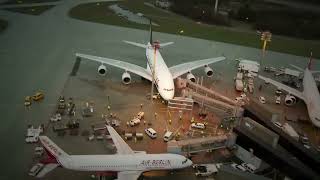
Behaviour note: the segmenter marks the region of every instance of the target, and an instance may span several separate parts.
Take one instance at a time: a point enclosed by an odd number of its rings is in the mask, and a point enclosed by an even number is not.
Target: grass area
[[[14,4],[23,4],[36,3],[40,3],[51,2],[55,2],[59,0],[9,0],[6,2],[1,4],[7,4],[5,5]]]
[[[8,25],[8,22],[4,20],[0,19],[0,33],[6,29]]]
[[[126,0],[116,3],[121,7],[136,13],[138,12],[142,13],[146,16],[151,17],[154,22],[160,25],[159,27],[154,27],[154,31],[177,34],[182,30],[184,31],[182,35],[211,40],[235,44],[258,48],[262,47],[258,35],[254,32],[242,32],[234,29],[211,25],[199,24],[182,16],[171,13],[167,13],[156,8],[151,8],[143,4],[144,0]],[[102,3],[96,3],[84,4],[77,6],[70,10],[69,15],[74,18],[100,23],[147,30],[149,25],[144,25],[131,22],[123,18],[116,15],[113,11],[109,10],[108,6],[115,3],[115,2],[106,2]],[[308,56],[311,48],[315,52],[320,52],[320,41],[310,41],[297,39],[293,39],[277,36],[273,36],[268,48],[274,51],[292,54],[302,56]],[[314,53],[315,57],[319,58],[320,54]]]
[[[32,15],[39,15],[53,7],[55,6],[53,5],[45,5],[47,6],[43,6],[27,7],[13,8],[9,8],[5,10],[16,12]]]

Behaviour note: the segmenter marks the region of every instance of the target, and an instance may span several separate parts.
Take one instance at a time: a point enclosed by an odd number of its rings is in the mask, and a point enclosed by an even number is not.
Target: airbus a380
[[[147,154],[143,151],[133,151],[124,141],[114,129],[112,126],[106,126],[117,149],[117,154],[107,155],[70,155],[65,152],[54,143],[46,136],[40,136],[40,141],[44,147],[49,157],[49,159],[43,162],[45,166],[42,171],[40,171],[37,177],[43,177],[47,173],[59,166],[68,169],[78,171],[87,171],[100,173],[102,174],[108,172],[116,172],[119,180],[137,179],[144,171],[181,169],[192,165],[192,161],[183,156],[175,154]]]
[[[126,70],[125,71],[122,76],[122,82],[125,84],[130,84],[131,80],[130,72],[138,75],[150,81],[154,81],[159,93],[164,100],[168,100],[174,98],[174,84],[173,80],[182,75],[188,72],[187,77],[190,81],[195,81],[195,76],[191,72],[191,70],[201,67],[204,67],[204,70],[207,76],[211,77],[213,74],[213,70],[207,65],[214,63],[225,60],[225,57],[212,58],[194,61],[181,64],[173,66],[168,68],[159,51],[159,48],[174,44],[171,42],[161,44],[157,42],[153,42],[152,37],[152,27],[150,24],[150,40],[147,45],[134,42],[124,41],[126,43],[139,47],[146,49],[147,67],[145,68],[129,63],[113,59],[78,53],[75,53],[77,57],[85,58],[91,60],[101,63],[101,64],[98,68],[98,73],[102,75],[106,74],[106,64]]]
[[[312,74],[313,73],[317,73],[320,71],[311,71],[311,67],[312,59],[311,57],[308,66],[303,71],[303,69],[293,65],[292,66],[299,70],[304,72],[303,83],[303,91],[301,92],[295,89],[278,82],[269,78],[264,77],[260,75],[258,77],[262,79],[267,82],[271,82],[270,83],[294,96],[287,96],[284,102],[288,105],[295,103],[295,96],[304,101],[307,107],[309,117],[311,121],[316,127],[320,127],[320,97],[318,89],[314,78]]]

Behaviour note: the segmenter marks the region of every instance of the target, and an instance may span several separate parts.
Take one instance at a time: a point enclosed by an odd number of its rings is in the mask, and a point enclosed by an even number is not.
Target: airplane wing
[[[123,69],[129,72],[131,72],[140,76],[151,81],[152,81],[152,77],[150,73],[145,69],[139,66],[129,63],[121,61],[108,58],[101,57],[89,55],[78,53],[76,53],[76,56],[88,59],[94,61],[104,64],[106,64]]]
[[[143,172],[141,171],[120,171],[122,172],[118,172],[118,178],[116,179],[121,180],[137,180],[141,174]]]
[[[50,164],[45,164],[41,171],[36,175],[37,178],[41,178],[43,177],[48,173],[53,170],[57,167],[61,165],[57,163],[48,163]]]
[[[117,154],[134,154],[134,152],[129,146],[121,137],[115,130],[114,128],[108,125],[107,128],[117,149]]]
[[[293,95],[303,100],[304,100],[304,96],[303,96],[302,92],[299,91],[295,89],[281,83],[276,81],[269,78],[264,77],[260,75],[257,77],[259,78],[274,85],[278,88],[282,90],[287,91],[288,93]]]
[[[169,69],[174,79],[194,69],[207,65],[218,62],[222,61],[226,59],[225,57],[219,57],[215,58],[212,58],[200,60],[189,62],[185,63],[170,67]]]

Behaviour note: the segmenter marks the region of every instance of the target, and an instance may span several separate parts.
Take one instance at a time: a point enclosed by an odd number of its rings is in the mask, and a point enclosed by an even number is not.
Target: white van
[[[144,118],[144,112],[140,111],[137,115],[137,118],[141,120]]]
[[[154,129],[150,128],[146,129],[145,130],[146,134],[150,137],[152,138],[156,138],[157,137],[157,133]]]
[[[173,132],[167,131],[164,135],[163,139],[164,139],[165,142],[167,142],[171,140],[173,136]]]
[[[205,124],[201,123],[197,123],[199,122],[195,123],[192,123],[191,126],[192,128],[205,129]]]
[[[131,119],[129,123],[131,127],[136,125],[140,124],[140,119],[136,118],[135,117],[132,121]]]
[[[38,163],[32,167],[29,172],[29,175],[32,176],[36,176],[42,169],[44,165],[45,164],[39,163]]]

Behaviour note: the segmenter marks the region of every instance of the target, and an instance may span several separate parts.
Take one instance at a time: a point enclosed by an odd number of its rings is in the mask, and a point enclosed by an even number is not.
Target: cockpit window
[[[167,91],[173,91],[173,88],[169,89],[165,88],[162,90]]]
[[[182,164],[185,164],[188,160],[189,159],[184,159],[186,160],[182,161]]]

